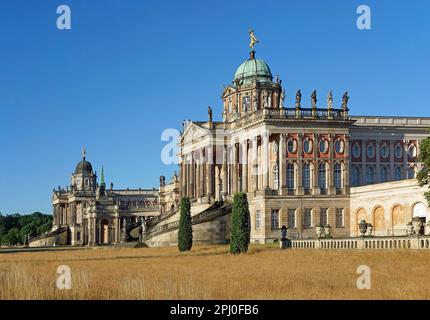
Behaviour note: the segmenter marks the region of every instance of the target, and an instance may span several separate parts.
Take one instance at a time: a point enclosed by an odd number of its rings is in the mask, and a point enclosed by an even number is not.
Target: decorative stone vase
[[[316,229],[316,234],[318,239],[322,238],[324,230],[323,226],[319,225],[315,227]]]
[[[414,234],[419,235],[421,230],[422,225],[422,221],[418,218],[413,218],[412,221],[413,228],[414,232]]]
[[[407,224],[407,235],[409,236],[414,234],[414,230],[413,226],[412,221],[409,221]]]
[[[326,225],[324,229],[326,239],[327,238],[331,238],[331,227],[328,223],[328,225]]]
[[[373,230],[373,225],[371,223],[367,223],[367,231],[365,235],[368,236],[372,236]]]
[[[366,235],[368,225],[365,220],[361,220],[358,226],[359,226],[359,230],[361,234],[362,238],[363,237]]]

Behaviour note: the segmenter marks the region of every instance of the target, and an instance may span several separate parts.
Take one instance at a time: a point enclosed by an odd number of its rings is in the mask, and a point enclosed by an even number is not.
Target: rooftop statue
[[[208,121],[211,122],[212,122],[212,109],[209,105],[208,107]]]
[[[332,109],[333,107],[333,95],[331,89],[329,93],[328,92],[327,101],[327,105],[328,109]]]
[[[283,89],[280,96],[280,107],[283,108],[284,108],[285,94],[285,89]]]
[[[312,108],[316,108],[317,98],[317,94],[316,90],[314,90],[311,95],[311,98]]]
[[[348,91],[346,91],[343,96],[342,101],[342,109],[347,109],[348,105],[349,98]]]
[[[300,108],[301,104],[301,96],[302,98],[301,90],[299,89],[296,94],[296,100],[295,104],[296,108]]]
[[[254,33],[253,29],[251,29],[249,30],[250,40],[250,47],[253,52],[254,49],[254,45],[259,42]]]

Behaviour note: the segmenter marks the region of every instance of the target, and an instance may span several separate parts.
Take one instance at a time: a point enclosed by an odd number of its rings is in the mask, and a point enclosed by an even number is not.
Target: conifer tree
[[[249,207],[246,193],[235,193],[232,208],[231,227],[230,252],[234,254],[245,253],[248,251],[248,247],[250,239],[250,218]]]
[[[192,230],[191,207],[190,200],[187,196],[181,199],[180,208],[179,230],[178,233],[178,247],[179,251],[187,251],[191,250],[192,246],[193,238]]]

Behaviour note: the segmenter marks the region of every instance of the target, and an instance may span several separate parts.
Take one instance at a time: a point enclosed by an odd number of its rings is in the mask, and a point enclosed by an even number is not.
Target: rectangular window
[[[296,209],[288,209],[288,216],[287,218],[288,228],[295,228],[296,226]]]
[[[328,223],[328,209],[326,208],[321,208],[320,211],[320,223],[322,226],[326,226]]]
[[[256,216],[255,217],[256,223],[255,225],[256,229],[260,229],[261,227],[262,218],[261,215],[261,211],[257,210],[256,212]]]
[[[311,228],[312,226],[312,209],[308,208],[305,208],[304,211],[304,228]]]
[[[277,209],[272,209],[271,216],[271,224],[272,230],[278,229],[279,227],[279,210]]]
[[[250,102],[251,104],[250,96],[244,96],[242,100],[242,112],[248,112],[250,109]]]
[[[344,227],[344,209],[342,208],[336,208],[336,227],[339,228]]]

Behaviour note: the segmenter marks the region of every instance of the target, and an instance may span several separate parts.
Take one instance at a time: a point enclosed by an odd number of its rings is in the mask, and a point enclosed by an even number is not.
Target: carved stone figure
[[[212,109],[209,105],[208,107],[208,121],[211,122],[212,122]]]
[[[165,185],[165,176],[160,176],[160,187],[164,187]]]
[[[348,91],[346,91],[343,96],[342,101],[342,109],[346,109],[348,108],[348,104],[349,98]]]
[[[268,96],[266,92],[267,91],[264,91],[262,96],[263,100],[263,108],[267,108],[268,106]]]
[[[314,90],[311,95],[311,104],[313,109],[317,108],[316,107],[317,101],[317,94],[316,90]]]
[[[254,92],[253,97],[253,101],[254,111],[257,111],[258,109],[258,102],[257,93]]]
[[[324,227],[322,225],[318,225],[317,227],[316,225],[316,234],[318,239],[322,238],[323,237]]]
[[[332,229],[331,225],[327,224],[324,228],[325,236],[327,238],[331,238],[331,227]]]
[[[284,108],[285,93],[285,89],[283,89],[280,96],[280,107],[283,108]]]
[[[301,90],[299,89],[296,94],[295,105],[296,108],[300,108],[301,106],[301,99],[302,97]]]
[[[333,109],[333,95],[331,89],[329,93],[328,92],[327,101],[327,105],[328,109]]]

